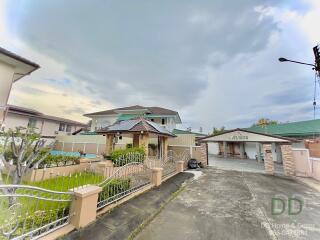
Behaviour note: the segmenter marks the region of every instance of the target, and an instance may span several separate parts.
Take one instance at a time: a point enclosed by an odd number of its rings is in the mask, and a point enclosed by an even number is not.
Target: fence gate
[[[151,169],[144,164],[140,162],[131,162],[121,167],[111,176],[98,185],[103,188],[101,193],[99,193],[97,208],[98,210],[137,191],[141,188],[149,184],[150,184]]]
[[[73,196],[73,192],[63,192],[53,191],[37,187],[24,185],[0,185],[0,239],[37,239],[48,233],[53,231],[66,225],[69,223],[70,207]]]

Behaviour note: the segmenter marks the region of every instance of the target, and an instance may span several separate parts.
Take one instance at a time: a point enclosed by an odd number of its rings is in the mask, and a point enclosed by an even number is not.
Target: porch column
[[[284,144],[286,145],[281,145],[282,158],[283,162],[283,166],[285,175],[293,176],[295,173],[295,166],[293,158],[292,148],[291,144]]]
[[[245,156],[244,151],[245,153],[244,147],[244,143],[242,142],[241,141],[239,147],[240,145],[240,157],[241,159],[245,158]]]
[[[274,174],[274,164],[272,155],[271,144],[263,144],[263,148],[265,155],[264,163],[265,169],[265,171],[269,174]]]
[[[134,134],[133,137],[133,147],[139,147],[139,134]]]
[[[163,155],[164,159],[166,159],[168,154],[168,137],[163,137]]]
[[[256,144],[256,148],[257,158],[258,162],[260,163],[262,159],[261,156],[261,148],[260,143],[257,142]]]
[[[273,156],[273,160],[276,162],[278,162],[276,151],[276,143],[272,142],[274,143],[271,143],[271,148]]]
[[[224,141],[223,144],[223,150],[224,158],[227,158],[227,142]]]
[[[113,149],[113,141],[114,135],[110,134],[111,135],[107,134],[106,137],[106,154],[108,157],[111,153]]]
[[[145,150],[145,155],[148,156],[148,151],[149,139],[149,135],[147,134],[140,134],[139,137],[139,147],[144,148]]]

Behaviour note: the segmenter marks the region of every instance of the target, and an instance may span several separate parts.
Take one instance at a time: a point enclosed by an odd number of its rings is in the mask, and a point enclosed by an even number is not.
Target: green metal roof
[[[194,132],[188,131],[187,130],[173,129],[172,133],[176,135],[177,134],[194,134],[198,136],[207,136],[206,134]]]
[[[250,131],[255,131],[253,132],[272,134],[287,137],[302,137],[319,136],[320,134],[320,119],[315,119],[317,120],[312,120],[296,122],[278,124],[272,125],[268,125],[264,127],[258,126],[254,126],[246,129]]]
[[[95,132],[81,132],[80,135],[97,135],[97,133]]]
[[[163,115],[147,114],[143,115],[139,114],[122,114],[116,119],[120,121],[127,120],[128,120],[142,116],[147,119],[156,118],[173,117],[173,115]]]
[[[140,116],[142,115],[132,114],[121,114],[117,119],[117,120],[122,121],[129,120]]]

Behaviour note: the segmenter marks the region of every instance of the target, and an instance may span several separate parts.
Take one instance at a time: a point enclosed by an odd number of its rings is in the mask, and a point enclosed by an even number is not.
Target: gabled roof
[[[105,128],[99,129],[101,130],[95,131],[99,134],[116,133],[141,133],[139,132],[153,133],[157,135],[162,135],[174,137],[176,136],[170,132],[163,127],[151,121],[147,120],[143,118],[138,118],[136,119],[132,119],[123,121],[119,121]]]
[[[27,75],[41,67],[39,65],[29,60],[9,51],[1,47],[0,48],[0,61],[2,61],[6,63],[15,67],[15,71],[14,79],[12,80],[16,81],[23,77],[23,76]]]
[[[295,122],[285,123],[280,124],[268,125],[264,127],[258,126],[252,126],[254,127],[247,128],[247,130],[262,133],[264,133],[276,135],[287,137],[303,137],[320,136],[320,119],[315,119],[317,120],[311,120]]]
[[[260,133],[243,129],[238,128],[233,130],[225,131],[225,132],[214,135],[209,135],[209,136],[198,139],[201,142],[254,142],[295,142],[298,140],[291,138],[283,137],[264,133]]]
[[[112,109],[103,111],[96,112],[85,114],[83,115],[89,117],[93,116],[106,115],[113,115],[121,113],[121,111],[128,112],[136,110],[138,111],[139,110],[143,111],[146,116],[151,115],[155,116],[158,115],[170,115],[174,116],[175,114],[178,118],[180,123],[181,121],[181,120],[178,112],[168,109],[160,107],[147,107],[139,105],[135,105],[133,106],[125,107]]]
[[[13,113],[15,114],[22,115],[30,117],[43,119],[70,124],[86,127],[88,125],[77,121],[75,121],[68,119],[54,116],[46,115],[36,110],[28,108],[11,105],[8,105],[8,113]]]

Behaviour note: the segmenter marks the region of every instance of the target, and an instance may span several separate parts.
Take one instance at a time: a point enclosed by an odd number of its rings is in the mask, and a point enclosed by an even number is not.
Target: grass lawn
[[[4,239],[1,231],[8,222],[12,224],[7,228],[10,229],[17,223],[19,224],[18,228],[14,236],[18,236],[31,230],[45,225],[70,214],[69,212],[72,195],[66,194],[56,194],[30,189],[19,189],[15,193],[27,195],[30,197],[17,197],[15,201],[19,206],[15,214],[10,211],[7,197],[0,197],[0,240]],[[89,172],[83,172],[81,173],[76,173],[70,176],[62,176],[38,182],[23,182],[23,185],[35,186],[45,189],[62,192],[67,192],[75,188],[89,184],[99,184],[104,180],[104,176]],[[113,179],[102,188],[101,199],[106,199],[111,197],[130,188],[130,179]],[[69,200],[63,202],[55,201],[52,199],[59,200]],[[45,200],[48,198],[52,200]],[[39,198],[31,197],[35,196]]]
[[[44,225],[69,214],[70,201],[63,202],[39,199],[30,197],[18,197],[16,201],[20,206],[15,216],[8,208],[8,197],[0,197],[0,240],[1,238],[1,229],[7,222],[19,222],[19,227],[16,233],[20,234],[23,232],[27,232],[31,230]],[[89,184],[98,184],[104,180],[103,176],[88,172],[83,172],[81,173],[76,173],[70,176],[63,176],[38,182],[23,182],[24,185],[29,185],[51,190],[62,192],[68,192],[68,190]],[[71,200],[72,195],[62,194],[55,194],[29,189],[20,189],[16,192],[22,194],[27,194],[31,196],[36,196],[40,198],[45,198]],[[8,179],[5,175],[3,179]]]

